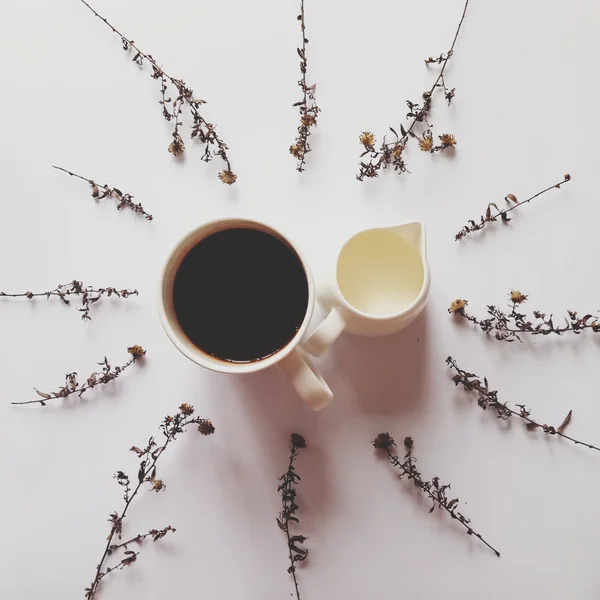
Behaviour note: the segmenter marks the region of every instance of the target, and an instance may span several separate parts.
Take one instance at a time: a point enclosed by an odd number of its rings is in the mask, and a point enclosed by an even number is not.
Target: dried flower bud
[[[422,139],[419,140],[419,146],[421,151],[430,152],[433,147],[433,140],[432,136],[431,131],[427,130],[423,135]]]
[[[201,434],[206,436],[214,433],[215,429],[211,421],[207,420],[203,420],[199,423],[198,428],[198,430]]]
[[[165,489],[167,487],[166,486],[161,479],[154,479],[151,481],[152,485],[152,491],[159,492]]]
[[[389,433],[381,433],[376,436],[375,441],[371,442],[376,449],[381,449],[386,450],[396,445],[395,444],[394,440]]]
[[[310,127],[316,125],[316,118],[314,115],[310,114],[304,114],[301,118],[301,122],[303,126],[308,127]]]
[[[448,310],[449,313],[453,313],[462,312],[467,305],[469,301],[462,299],[455,299],[451,304]]]
[[[364,131],[359,137],[359,142],[367,149],[371,149],[374,145],[376,141],[375,135],[373,133],[368,131]]]
[[[303,158],[304,154],[302,147],[296,144],[297,145],[291,145],[289,149],[290,155],[291,153],[294,157],[299,159]]]
[[[188,416],[193,414],[195,410],[193,406],[187,403],[182,403],[179,407],[180,412],[185,415]]]
[[[442,147],[445,148],[454,148],[456,144],[457,143],[454,135],[445,133],[439,136],[438,136],[441,142]]]
[[[133,356],[134,360],[140,359],[141,358],[145,356],[146,352],[140,345],[134,345],[132,346],[127,348],[127,352]]]
[[[291,436],[291,445],[297,448],[306,448],[306,443],[305,439],[302,435],[295,433],[294,432]]]
[[[511,301],[517,304],[521,304],[527,300],[528,296],[524,294],[517,290],[512,290],[510,294],[510,297]]]
[[[219,178],[224,184],[231,185],[236,182],[237,178],[237,175],[232,172],[231,170],[227,169],[222,171],[221,171],[218,176]]]
[[[404,445],[407,450],[410,450],[412,447],[414,443],[414,442],[412,437],[409,436],[404,439]]]
[[[174,138],[168,148],[168,151],[177,157],[181,156],[185,150],[185,146],[183,140],[179,134],[174,134],[173,138]]]

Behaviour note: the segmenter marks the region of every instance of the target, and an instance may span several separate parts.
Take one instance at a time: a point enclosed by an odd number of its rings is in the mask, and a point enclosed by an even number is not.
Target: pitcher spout
[[[415,221],[388,228],[411,245],[420,255],[423,261],[426,261],[425,227],[421,222]]]

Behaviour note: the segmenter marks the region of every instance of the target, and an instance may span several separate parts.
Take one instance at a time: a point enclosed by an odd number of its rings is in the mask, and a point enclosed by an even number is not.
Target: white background
[[[600,89],[596,61],[600,5],[589,0],[472,2],[446,79],[458,91],[451,108],[438,95],[431,118],[436,133],[453,132],[459,141],[455,156],[421,154],[413,144],[405,155],[412,174],[384,176],[361,184],[355,180],[359,132],[368,128],[380,136],[406,114],[405,98],[417,99],[436,74],[422,60],[447,50],[462,10],[462,0],[340,2],[307,0],[309,82],[316,81],[321,115],[306,173],[297,174],[287,148],[295,137],[299,33],[295,1],[96,0],[94,7],[208,102],[204,112],[227,142],[239,183],[228,189],[215,178],[219,163],[205,164],[191,143],[183,162],[167,154],[171,128],[160,115],[158,84],[126,57],[117,37],[76,0],[3,1],[0,8],[0,290],[39,292],[75,278],[96,286],[138,287],[140,297],[97,304],[87,325],[58,301],[3,300],[0,304],[0,475],[1,536],[0,597],[12,600],[83,598],[109,533],[108,514],[121,506],[121,490],[111,476],[118,468],[136,474],[132,444],[143,445],[164,417],[186,401],[215,422],[216,434],[206,439],[190,431],[163,456],[159,473],[167,485],[165,493],[139,495],[125,523],[126,535],[172,523],[178,532],[156,544],[146,544],[135,566],[106,578],[102,599],[202,598],[259,600],[287,598],[292,590],[285,541],[274,520],[280,508],[276,479],[286,469],[288,437],[293,430],[305,434],[309,447],[299,456],[301,532],[309,536],[310,559],[299,573],[303,599],[417,598],[421,599],[600,598],[598,568],[600,454],[496,420],[453,386],[443,360],[451,353],[465,369],[485,375],[504,401],[526,403],[540,421],[556,424],[573,408],[570,435],[600,444],[597,380],[600,339],[591,334],[507,345],[455,324],[445,310],[454,297],[467,297],[472,314],[482,315],[488,303],[503,304],[511,287],[530,293],[529,311],[598,310],[598,151],[600,123],[595,107]],[[309,413],[277,370],[236,378],[206,372],[181,357],[160,329],[155,307],[158,269],[170,246],[193,225],[221,215],[262,217],[279,227],[301,245],[320,280],[342,241],[360,228],[421,218],[427,225],[433,288],[425,316],[397,337],[369,340],[345,335],[320,363],[337,399],[321,414]],[[475,526],[503,554],[500,559],[427,504],[375,454],[369,442],[384,429],[399,439],[412,434],[422,473],[449,481]],[[71,369],[85,376],[105,354],[115,365],[126,361],[126,346],[137,343],[149,349],[145,366],[134,366],[110,386],[49,406],[10,407],[8,402],[32,399],[33,386],[56,390]],[[515,212],[509,228],[498,224],[457,244],[452,239],[458,228],[510,192],[524,198],[560,180],[569,171],[572,182]],[[106,201],[94,204],[87,185],[50,168],[53,163],[134,194],[156,218],[150,224]]]

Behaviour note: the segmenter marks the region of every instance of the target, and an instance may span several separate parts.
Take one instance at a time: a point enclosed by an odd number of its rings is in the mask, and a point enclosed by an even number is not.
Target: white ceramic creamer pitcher
[[[426,252],[425,228],[421,222],[410,222],[401,225],[369,229],[358,232],[346,241],[338,255],[335,269],[324,293],[324,303],[331,307],[331,312],[304,344],[304,349],[314,356],[322,355],[344,330],[363,336],[383,336],[398,332],[412,322],[424,308],[430,287],[430,276]]]

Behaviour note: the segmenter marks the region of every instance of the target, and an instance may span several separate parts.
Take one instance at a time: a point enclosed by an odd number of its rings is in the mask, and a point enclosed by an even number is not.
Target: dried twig
[[[301,7],[300,13],[297,18],[301,25],[302,41],[302,47],[296,49],[300,58],[301,79],[298,81],[298,85],[302,91],[304,97],[299,101],[293,104],[294,107],[299,107],[300,117],[300,125],[298,128],[298,133],[294,144],[290,146],[290,152],[298,161],[297,170],[302,173],[305,169],[306,154],[312,150],[311,149],[308,139],[311,134],[311,128],[317,124],[317,116],[320,110],[316,103],[314,95],[317,84],[307,85],[306,79],[307,65],[306,47],[309,42],[306,36],[304,0],[301,0]]]
[[[107,384],[115,379],[126,369],[138,360],[143,358],[147,352],[139,345],[135,345],[128,348],[127,350],[131,357],[123,366],[119,366],[112,368],[105,356],[102,362],[98,363],[102,368],[102,372],[93,372],[82,386],[78,381],[76,372],[72,372],[65,375],[65,384],[58,391],[50,393],[40,391],[36,388],[33,388],[40,397],[39,399],[21,402],[12,402],[13,405],[39,404],[42,406],[46,406],[48,400],[59,398],[65,398],[70,395],[77,393],[79,398],[87,391],[94,388],[99,385]]]
[[[98,200],[105,198],[114,198],[118,200],[117,211],[124,207],[128,207],[134,212],[143,216],[148,220],[152,220],[154,217],[145,211],[141,203],[134,203],[132,195],[122,192],[117,188],[110,187],[106,184],[102,185],[97,183],[92,180],[69,171],[61,167],[52,165],[54,168],[75,177],[88,182],[92,188],[91,196]]]
[[[125,557],[113,567],[105,567],[106,559],[117,550],[151,536],[155,542],[170,532],[176,531],[170,525],[161,530],[152,529],[146,534],[136,536],[123,543],[114,543],[115,539],[121,539],[123,523],[132,501],[145,484],[149,484],[149,491],[159,492],[167,488],[162,480],[157,478],[157,462],[168,446],[172,442],[191,425],[197,425],[199,432],[203,435],[211,435],[214,431],[214,427],[209,420],[193,417],[194,409],[190,404],[182,404],[179,408],[179,412],[172,416],[166,416],[160,426],[164,438],[159,445],[152,436],[144,448],[133,446],[130,450],[136,454],[140,460],[136,483],[134,488],[128,475],[121,471],[117,471],[114,477],[119,485],[124,488],[123,498],[125,503],[120,513],[115,511],[108,516],[111,527],[104,550],[91,585],[85,589],[85,600],[91,600],[96,597],[101,581],[110,573],[130,565],[135,562],[139,553],[131,550],[124,550]]]
[[[579,312],[568,310],[564,326],[555,325],[552,314],[548,315],[535,310],[532,318],[517,311],[517,307],[528,299],[527,295],[517,290],[513,290],[509,293],[510,300],[509,306],[511,310],[508,314],[494,305],[487,305],[487,311],[490,317],[485,319],[479,319],[468,314],[465,309],[468,303],[466,299],[456,299],[450,305],[448,312],[475,324],[486,334],[493,333],[495,340],[513,342],[517,340],[522,341],[520,334],[541,335],[562,335],[568,331],[579,335],[583,330],[590,329],[594,332],[600,332],[600,317],[589,314],[579,317]]]
[[[133,41],[127,38],[95,10],[84,0],[79,0],[116,34],[120,37],[123,48],[126,52],[135,51],[132,61],[142,66],[146,60],[152,67],[151,77],[161,82],[161,104],[163,117],[168,121],[174,120],[173,139],[168,149],[175,157],[183,154],[185,150],[185,145],[178,129],[184,124],[179,120],[185,105],[193,120],[191,138],[199,140],[204,146],[203,161],[208,162],[217,156],[224,162],[224,169],[217,175],[223,183],[230,185],[236,182],[237,176],[232,170],[227,152],[229,146],[218,136],[214,125],[206,120],[199,111],[199,107],[207,102],[194,97],[193,90],[181,79],[175,78],[167,74],[151,55],[143,52]],[[169,84],[173,86],[173,90],[169,92]],[[171,99],[171,93],[175,99]]]
[[[104,296],[110,297],[114,295],[120,298],[127,298],[130,296],[138,295],[138,291],[127,289],[118,290],[114,287],[100,288],[95,288],[91,286],[86,286],[80,281],[74,280],[67,284],[62,284],[47,292],[33,293],[29,291],[13,294],[0,291],[0,297],[24,298],[31,299],[38,297],[58,297],[65,305],[71,305],[71,296],[77,296],[81,298],[81,308],[76,308],[76,310],[82,313],[82,320],[87,321],[91,320],[89,314],[91,305],[99,301]]]
[[[599,447],[581,441],[564,434],[564,430],[570,422],[572,417],[572,409],[568,413],[560,425],[556,427],[540,423],[531,418],[531,411],[525,405],[515,404],[518,410],[511,409],[507,404],[499,402],[497,391],[489,389],[487,378],[483,377],[483,382],[476,374],[470,373],[459,368],[456,362],[452,357],[448,357],[445,362],[457,373],[451,378],[457,386],[461,384],[465,390],[479,392],[478,406],[484,410],[490,408],[495,410],[497,418],[505,421],[514,416],[524,420],[528,431],[541,429],[545,434],[553,436],[557,435],[572,442],[577,445],[582,445],[593,450],[600,451]]]
[[[309,551],[303,545],[307,538],[305,536],[290,533],[290,522],[299,523],[296,513],[299,507],[296,503],[296,484],[300,479],[296,472],[294,465],[299,449],[306,447],[305,438],[299,434],[295,433],[291,435],[289,464],[287,472],[279,478],[280,483],[278,487],[282,500],[282,511],[277,519],[277,523],[280,529],[285,532],[287,538],[290,566],[287,571],[293,576],[296,599],[300,600],[299,586],[296,574],[296,563],[306,560]]]
[[[519,202],[514,194],[509,194],[505,197],[505,201],[509,203],[514,203],[508,208],[504,209],[500,209],[497,204],[492,202],[488,204],[485,215],[480,217],[480,222],[478,223],[473,220],[469,220],[467,224],[454,236],[456,241],[460,240],[470,233],[481,230],[489,223],[494,222],[500,217],[503,223],[507,223],[512,220],[506,215],[513,210],[527,203],[550,190],[561,187],[561,185],[571,180],[570,174],[565,174],[562,181],[549,187],[544,189],[527,199]],[[496,209],[497,213],[492,213],[492,207]]]
[[[409,120],[406,125],[400,124],[400,136],[394,128],[389,127],[395,139],[391,142],[387,142],[385,135],[378,151],[375,147],[376,137],[371,131],[365,131],[359,136],[359,141],[364,148],[361,158],[368,155],[369,162],[359,162],[359,172],[356,178],[360,181],[378,176],[380,170],[390,166],[401,173],[408,171],[402,154],[409,138],[418,139],[420,150],[433,153],[455,148],[456,140],[453,134],[445,133],[438,136],[439,143],[435,144],[428,117],[432,108],[433,94],[437,88],[442,88],[449,105],[455,94],[455,88],[448,89],[445,82],[444,73],[447,65],[454,53],[454,49],[468,8],[469,0],[466,0],[462,14],[449,51],[441,54],[436,58],[430,57],[424,61],[428,65],[433,64],[442,65],[437,76],[429,90],[423,92],[421,101],[417,102],[407,100],[408,112],[405,118]],[[415,132],[417,124],[425,124],[426,128],[420,135]]]
[[[456,520],[465,528],[468,535],[473,535],[481,541],[500,558],[500,553],[470,526],[470,520],[456,510],[459,502],[458,498],[449,499],[446,492],[451,488],[450,484],[440,485],[439,477],[435,477],[430,481],[425,480],[415,466],[417,460],[412,453],[414,443],[412,437],[405,437],[404,444],[406,453],[402,459],[398,457],[395,451],[396,445],[394,440],[389,433],[380,433],[372,443],[375,448],[385,452],[390,463],[400,471],[398,478],[412,480],[414,486],[427,496],[433,502],[429,512],[432,513],[436,508],[443,509],[450,515],[452,519]]]

